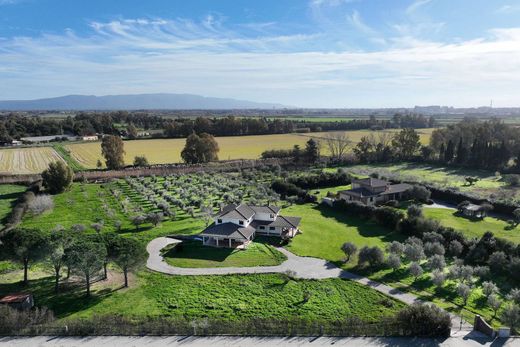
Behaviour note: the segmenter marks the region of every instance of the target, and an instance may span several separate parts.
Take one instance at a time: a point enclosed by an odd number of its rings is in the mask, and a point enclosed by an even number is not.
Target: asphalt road
[[[226,337],[222,336],[212,337],[183,337],[179,336],[161,337],[139,337],[108,336],[104,337],[47,337],[15,338],[5,337],[0,339],[0,346],[27,347],[51,347],[72,346],[85,347],[89,346],[118,347],[133,347],[142,346],[151,347],[166,346],[173,347],[177,346],[188,347],[210,346],[215,347],[268,347],[330,346],[380,347],[385,346],[398,347],[403,346],[436,347],[440,346],[445,347],[480,347],[489,346],[493,347],[504,346],[520,346],[520,338],[504,340],[502,339],[492,340],[478,337],[474,339],[470,336],[453,337],[444,339],[398,338],[344,338],[322,337],[318,338],[312,337],[285,338],[265,337]]]

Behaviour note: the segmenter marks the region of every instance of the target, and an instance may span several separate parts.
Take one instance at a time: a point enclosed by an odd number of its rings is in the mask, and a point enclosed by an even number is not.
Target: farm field
[[[171,249],[164,253],[164,258],[168,264],[178,267],[194,268],[223,267],[242,267],[265,266],[272,266],[280,264],[288,258],[268,244],[257,242],[253,242],[244,250],[211,247],[202,245],[202,241],[198,240],[184,240],[180,246]]]
[[[241,159],[258,159],[263,151],[270,149],[286,149],[291,148],[295,145],[299,145],[303,148],[310,137],[317,139],[325,137],[327,133],[306,133],[304,134],[288,134],[218,137],[216,139],[220,148],[218,156],[220,160]],[[153,139],[149,140],[143,140],[125,141],[125,164],[131,164],[135,156],[145,155],[151,164],[160,164],[182,162],[180,154],[185,144],[185,139]],[[102,161],[100,142],[93,142],[67,145],[66,147],[70,152],[72,157],[81,165],[87,168],[95,168],[98,158]],[[350,140],[357,143],[362,137],[375,132],[366,130],[347,131]],[[422,143],[427,143],[433,129],[420,129]],[[325,145],[321,150],[326,154]],[[398,131],[395,129],[386,131],[391,132]]]
[[[5,222],[5,218],[8,216],[11,211],[13,202],[15,202],[18,198],[26,189],[26,187],[19,185],[0,185],[0,230],[2,229]]]
[[[0,149],[0,174],[31,174],[40,173],[48,167],[49,163],[54,162],[59,160],[63,160],[57,152],[51,147],[35,147],[31,148],[22,148]]]

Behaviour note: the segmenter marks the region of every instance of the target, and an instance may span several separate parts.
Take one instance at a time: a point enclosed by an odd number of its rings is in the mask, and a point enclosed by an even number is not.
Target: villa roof
[[[349,190],[345,190],[339,191],[340,195],[342,193],[344,194],[361,197],[374,196],[380,195],[380,193],[374,193],[367,189],[362,187],[358,188],[354,188]]]
[[[295,228],[297,228],[300,223],[301,219],[301,217],[284,216],[279,215],[274,221],[270,221],[254,220],[250,225],[254,228],[256,229],[260,225],[276,227]]]
[[[255,212],[252,208],[247,205],[243,204],[238,205],[232,204],[228,204],[230,205],[225,206],[222,211],[217,214],[218,219],[219,218],[224,217],[224,216],[231,219],[245,219],[247,220],[251,218],[255,213]]]
[[[387,190],[381,193],[384,194],[390,194],[401,193],[408,190],[409,189],[413,187],[409,184],[403,183],[399,183],[401,184],[397,184],[389,185]]]
[[[357,184],[367,185],[371,187],[383,187],[389,184],[388,183],[387,181],[386,181],[370,177],[369,178],[359,179],[353,180],[353,183],[359,183]]]
[[[256,213],[277,214],[280,212],[281,208],[277,206],[272,206],[268,205],[266,206],[250,206],[251,209]]]
[[[480,211],[484,209],[484,207],[480,205],[472,204],[470,202],[470,204],[463,206],[463,209],[470,211]]]
[[[213,236],[217,236],[229,238],[234,239],[243,239],[247,240],[254,234],[255,230],[253,227],[249,226],[245,227],[228,222],[228,223],[217,224],[213,224],[205,229],[200,235]]]

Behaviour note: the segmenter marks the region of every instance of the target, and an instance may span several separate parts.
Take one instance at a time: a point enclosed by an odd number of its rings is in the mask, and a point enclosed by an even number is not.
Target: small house
[[[364,179],[352,180],[352,188],[348,190],[338,191],[339,198],[349,202],[356,201],[361,202],[367,205],[373,205],[377,203],[382,203],[391,200],[401,200],[405,191],[409,190],[412,186],[408,184],[400,183],[402,184],[391,184],[386,181],[374,178],[366,178]]]
[[[32,294],[22,293],[17,293],[13,294],[10,294],[0,298],[0,305],[7,305],[13,308],[21,310],[26,310],[31,309],[34,305],[34,300]]]
[[[469,203],[460,207],[461,213],[465,216],[472,218],[477,218],[481,219],[487,216],[488,209],[487,206]]]

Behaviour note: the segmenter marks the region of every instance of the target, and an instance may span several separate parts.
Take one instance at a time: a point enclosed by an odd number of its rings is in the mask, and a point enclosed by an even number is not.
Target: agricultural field
[[[201,240],[186,240],[176,247],[172,248],[163,254],[166,261],[170,265],[178,267],[193,268],[232,267],[273,266],[279,265],[287,259],[287,257],[270,245],[266,243],[259,242],[258,236],[255,242],[252,242],[245,250],[224,248],[218,248],[207,246],[203,246]]]
[[[48,167],[49,163],[57,161],[63,161],[60,155],[51,147],[34,147],[30,148],[20,148],[0,149],[0,174],[33,174],[40,173]]]
[[[263,151],[270,149],[286,149],[291,148],[295,145],[299,145],[303,148],[310,138],[320,139],[325,137],[327,133],[320,133],[288,134],[218,137],[216,139],[220,148],[218,156],[220,160],[241,159],[258,159]],[[153,139],[149,140],[141,140],[125,141],[125,164],[132,164],[135,156],[145,155],[150,163],[155,164],[176,163],[182,161],[180,154],[185,144],[185,139]],[[95,168],[98,160],[102,161],[100,142],[91,142],[89,143],[71,144],[66,146],[72,158],[86,168]],[[345,131],[352,142],[358,142],[362,137],[376,132],[368,130]],[[421,141],[428,144],[432,129],[420,129]],[[322,145],[322,151],[327,154],[326,148]],[[386,130],[386,132],[396,132],[396,129]]]

